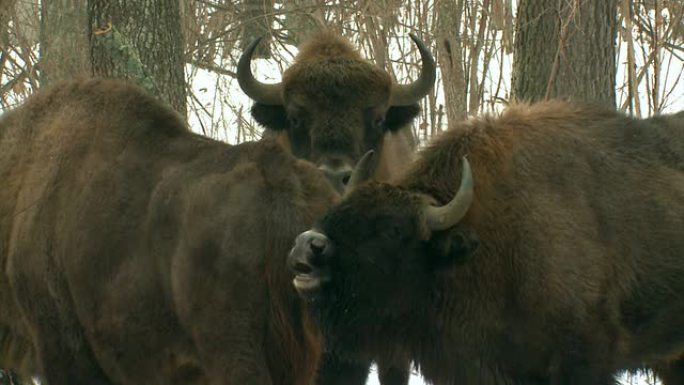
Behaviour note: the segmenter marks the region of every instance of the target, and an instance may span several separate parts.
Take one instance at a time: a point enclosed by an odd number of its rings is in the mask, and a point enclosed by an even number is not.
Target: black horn
[[[423,42],[414,33],[408,34],[418,47],[421,57],[422,64],[420,74],[418,79],[412,83],[404,85],[393,85],[390,98],[390,105],[397,106],[405,106],[414,104],[428,94],[434,85],[436,78],[436,65],[433,57]]]
[[[255,79],[251,70],[251,62],[253,54],[257,46],[264,36],[254,39],[245,50],[239,60],[237,67],[237,76],[238,84],[245,94],[255,101],[261,103],[269,105],[282,105],[282,83],[272,84],[265,84]]]

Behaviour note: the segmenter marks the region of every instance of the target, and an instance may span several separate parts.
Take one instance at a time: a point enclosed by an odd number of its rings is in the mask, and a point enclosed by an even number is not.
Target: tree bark
[[[271,22],[274,18],[273,11],[273,0],[245,0],[242,2],[240,14],[242,34],[241,41],[241,47],[243,51],[256,37],[264,37],[264,39],[255,50],[253,57],[268,58],[271,56],[269,45],[267,41],[271,34]]]
[[[86,0],[55,0],[51,1],[44,1],[41,11],[40,48],[40,59],[39,63],[40,75],[40,84],[48,85],[77,76],[92,75],[92,65],[89,55],[89,32]]]
[[[598,103],[614,107],[615,99],[617,12],[617,0],[519,0],[517,12],[515,38],[512,86],[513,96],[519,100],[535,101],[551,98],[572,99]]]
[[[154,95],[170,104],[178,112],[186,116],[186,90],[184,70],[184,47],[178,1],[146,0],[131,1],[119,0],[52,0],[43,2],[41,29],[41,54],[40,65],[42,86],[79,76],[97,76],[123,78],[137,82]]]
[[[7,52],[7,47],[9,46],[8,25],[11,15],[11,11],[13,8],[16,0],[8,0],[4,1],[0,1],[0,77],[4,74],[5,68],[5,64]]]
[[[13,8],[16,0],[4,0],[0,2],[0,31],[4,34],[6,33],[8,25],[7,24],[9,20],[11,11]]]
[[[463,52],[463,41],[461,37],[461,28],[464,6],[464,0],[440,0],[438,4],[439,8],[436,23],[437,59],[441,72],[445,98],[446,113],[448,122],[457,122],[466,118],[468,110],[467,101],[465,72],[463,64],[464,57]]]
[[[156,89],[154,93],[184,115],[186,107],[186,92],[184,70],[184,47],[180,16],[179,1],[143,0],[132,1],[118,0],[89,0],[90,26],[108,27],[109,23],[121,33],[137,52],[147,76],[151,77]],[[132,61],[130,57],[117,60],[117,56],[112,54],[112,47],[96,39],[92,45],[93,70],[95,74],[138,80],[137,74],[133,73]]]
[[[321,28],[320,24],[323,19],[322,13],[323,2],[316,0],[291,0],[283,3],[285,10],[284,26],[286,33],[285,40],[289,43],[297,46],[303,41],[308,38],[311,33]],[[333,25],[328,27],[334,28],[338,26]]]

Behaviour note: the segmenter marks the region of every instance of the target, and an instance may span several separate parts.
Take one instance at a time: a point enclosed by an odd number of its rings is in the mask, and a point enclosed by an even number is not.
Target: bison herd
[[[236,74],[242,90],[254,100],[252,115],[266,130],[263,140],[232,146],[192,133],[176,113],[131,84],[105,79],[74,81],[43,90],[0,118],[0,367],[51,384],[364,385],[371,362],[377,362],[382,385],[407,385],[411,363],[433,384],[610,385],[619,371],[653,369],[666,385],[684,384],[684,112],[638,120],[598,106],[558,101],[512,105],[500,114],[457,122],[414,156],[410,125],[435,80],[435,62],[422,41],[412,35],[422,60],[420,76],[412,84],[393,84],[387,72],[365,61],[348,41],[327,31],[306,42],[278,85],[256,81],[249,65],[258,40],[245,49]]]

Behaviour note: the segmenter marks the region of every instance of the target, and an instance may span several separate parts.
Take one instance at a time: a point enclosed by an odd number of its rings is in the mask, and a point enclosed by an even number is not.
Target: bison
[[[427,380],[437,384],[613,384],[616,371],[653,367],[667,385],[680,384],[684,374],[684,149],[684,113],[641,120],[601,108],[553,100],[533,105],[517,104],[497,116],[482,117],[455,124],[421,153],[408,171],[392,184],[372,182],[355,188],[308,231],[298,236],[287,262],[297,275],[293,282],[301,296],[306,299],[324,335],[344,351],[376,357],[411,356]]]
[[[293,64],[285,71],[280,84],[264,84],[254,79],[250,66],[253,53],[261,39],[254,40],[243,53],[237,66],[237,79],[243,91],[256,102],[251,110],[254,119],[266,129],[266,136],[273,136],[297,157],[309,160],[320,168],[339,192],[344,190],[354,165],[369,150],[375,150],[374,177],[379,180],[388,180],[409,164],[414,152],[413,139],[409,124],[419,113],[419,102],[433,87],[436,75],[435,61],[425,45],[416,35],[410,35],[421,55],[422,65],[419,78],[409,85],[392,84],[390,76],[386,71],[364,60],[359,53],[347,40],[331,31],[324,30],[317,33],[301,45]],[[369,362],[342,362],[333,355],[325,355],[319,383],[325,385],[348,384],[363,385],[366,380]],[[385,385],[405,385],[408,381],[408,364],[402,360],[396,363],[379,363],[381,382]]]
[[[237,76],[240,87],[255,102],[251,110],[254,119],[265,128],[267,136],[276,136],[295,156],[309,160],[323,170],[336,188],[342,191],[356,162],[369,150],[376,150],[377,158],[376,177],[381,180],[389,179],[410,162],[413,151],[412,136],[409,124],[419,112],[418,102],[431,90],[435,82],[436,70],[434,59],[422,41],[414,35],[410,35],[421,55],[422,65],[419,77],[415,82],[406,85],[392,84],[390,75],[382,69],[364,60],[356,49],[344,38],[330,31],[323,30],[317,33],[301,45],[293,64],[283,73],[281,84],[264,84],[254,79],[250,66],[253,53],[261,39],[256,39],[245,50],[238,63]]]
[[[174,112],[133,86],[118,81],[97,79],[67,83],[32,97],[21,107],[0,119],[0,229],[0,291],[10,291],[29,332],[42,372],[49,384],[275,384],[308,385],[314,382],[321,349],[320,337],[292,286],[286,260],[292,238],[310,226],[338,196],[323,174],[313,166],[288,154],[277,142],[268,140],[232,146],[191,133]]]

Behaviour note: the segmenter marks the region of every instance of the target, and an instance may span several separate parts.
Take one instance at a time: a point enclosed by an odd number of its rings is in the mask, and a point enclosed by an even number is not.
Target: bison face
[[[384,135],[407,126],[419,112],[418,101],[427,94],[434,84],[435,76],[434,60],[421,41],[412,36],[421,53],[423,64],[420,78],[410,85],[393,85],[388,73],[363,59],[344,39],[327,33],[302,48],[293,65],[284,72],[282,84],[264,84],[255,80],[250,69],[251,56],[259,40],[248,47],[238,65],[238,80],[245,93],[256,101],[251,112],[256,121],[267,129],[267,133],[277,134],[295,156],[309,160],[318,166],[340,192],[344,190],[354,165],[365,152],[376,149],[381,155]]]
[[[327,213],[313,229],[299,235],[287,261],[295,276],[293,283],[300,295],[307,300],[328,338],[358,335],[361,339],[342,338],[339,343],[346,344],[349,349],[358,349],[365,339],[373,339],[372,335],[385,333],[387,325],[400,324],[414,315],[415,310],[423,307],[425,301],[430,299],[436,277],[443,270],[461,262],[475,250],[477,243],[472,235],[458,224],[470,204],[472,196],[469,168],[459,191],[451,202],[441,207],[432,206],[430,197],[387,184],[371,183],[352,190],[340,204]]]
[[[257,102],[251,110],[257,121],[267,126],[268,122],[279,119],[278,125],[269,128],[280,127],[280,133],[294,155],[312,162],[318,166],[340,192],[344,189],[354,166],[361,156],[369,150],[381,152],[384,133],[397,130],[411,121],[418,112],[418,106],[390,107],[388,103],[391,82],[387,74],[367,63],[326,63],[326,71],[321,71],[322,63],[300,64],[294,74],[287,73],[284,90],[284,105],[277,109]],[[355,82],[345,82],[344,71],[351,71],[357,78]]]
[[[295,275],[293,283],[300,296],[308,302],[310,310],[318,322],[330,346],[335,346],[339,355],[349,353],[374,355],[368,337],[378,334],[376,328],[399,323],[420,301],[424,301],[429,290],[433,267],[426,255],[431,250],[418,214],[416,198],[405,191],[397,190],[387,185],[373,184],[355,191],[339,206],[325,216],[313,229],[298,235],[287,262]]]

